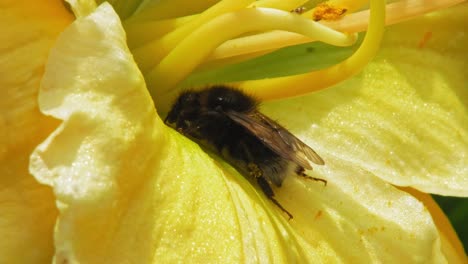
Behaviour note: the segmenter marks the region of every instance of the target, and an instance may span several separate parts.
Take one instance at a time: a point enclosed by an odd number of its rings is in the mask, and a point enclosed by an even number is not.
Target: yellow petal
[[[389,27],[382,49],[375,60],[358,76],[325,91],[304,97],[269,104],[265,104],[265,111],[299,134],[310,139],[311,146],[316,146],[319,153],[327,153],[356,164],[386,181],[401,186],[411,186],[424,192],[456,196],[468,196],[468,172],[466,160],[468,156],[468,124],[467,105],[468,99],[466,62],[468,58],[465,48],[468,44],[468,35],[466,29],[468,5],[462,5],[437,14],[433,14],[399,25]]]
[[[53,244],[53,229],[57,214],[54,198],[50,187],[39,184],[28,172],[29,155],[37,144],[41,142],[57,125],[56,121],[41,114],[38,109],[37,102],[37,94],[46,58],[49,50],[59,33],[72,19],[60,1],[0,1],[0,85],[3,95],[0,100],[0,234],[2,238],[0,244],[0,263],[50,263],[54,251]]]
[[[441,241],[442,250],[449,264],[450,263],[466,263],[466,254],[464,250],[463,246],[453,228],[448,218],[440,208],[436,202],[432,199],[431,195],[425,194],[411,188],[401,188],[405,191],[409,193],[415,197],[419,200],[424,203],[425,207],[429,210],[438,228]]]
[[[345,263],[396,263],[404,261],[411,263],[438,263],[443,262],[444,258],[441,251],[441,243],[434,224],[428,211],[421,203],[406,193],[398,190],[351,162],[340,159],[324,153],[325,166],[315,166],[312,176],[328,180],[326,188],[317,183],[290,177],[278,193],[278,197],[285,207],[292,211],[295,221],[290,224],[300,233],[326,263],[334,262],[338,259],[342,259]]]
[[[51,128],[44,128],[48,131],[42,131],[44,127],[43,122],[51,122],[40,114],[37,108],[37,95],[40,79],[43,73],[44,64],[51,46],[60,32],[71,21],[71,17],[59,1],[48,4],[38,1],[24,2],[1,4],[2,12],[0,19],[0,25],[2,25],[2,34],[0,34],[0,54],[1,58],[0,71],[0,84],[5,95],[1,99],[0,124],[6,128],[1,130],[2,135],[1,139],[0,157],[4,157],[7,151],[28,143],[34,138],[37,143],[37,134],[41,134],[40,139],[49,132]]]
[[[79,19],[62,34],[50,56],[40,94],[40,106],[42,111],[64,121],[59,128],[37,148],[31,157],[31,170],[38,179],[54,188],[60,213],[55,235],[56,243],[56,262],[117,263],[224,262],[228,263],[261,262],[292,263],[322,260],[326,262],[352,262],[363,263],[376,260],[389,263],[402,259],[429,263],[443,261],[437,230],[424,206],[410,195],[398,190],[356,166],[328,155],[329,166],[316,169],[316,176],[329,179],[329,186],[290,177],[277,192],[278,197],[296,218],[288,222],[263,194],[222,160],[204,152],[195,144],[164,125],[155,111],[141,75],[126,46],[124,33],[117,16],[108,4],[103,4],[92,15]]]

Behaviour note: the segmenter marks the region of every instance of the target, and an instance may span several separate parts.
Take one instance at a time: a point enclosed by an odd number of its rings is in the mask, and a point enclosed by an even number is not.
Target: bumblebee
[[[312,166],[309,161],[319,165],[324,165],[324,161],[315,151],[276,122],[258,111],[259,101],[237,89],[221,85],[198,91],[185,91],[176,99],[164,122],[173,127],[182,134],[207,147],[211,148],[231,164],[245,176],[247,175],[256,180],[263,193],[290,218],[294,218],[275,198],[272,185],[280,187],[285,177],[292,174],[327,183],[324,179],[316,178],[306,175],[304,170],[311,170]]]

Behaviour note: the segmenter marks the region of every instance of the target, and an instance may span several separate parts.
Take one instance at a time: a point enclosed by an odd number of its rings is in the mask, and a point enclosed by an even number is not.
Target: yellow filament
[[[132,52],[140,68],[143,72],[147,72],[151,67],[159,63],[161,59],[165,57],[178,43],[202,25],[214,18],[225,13],[232,12],[244,8],[254,0],[223,0],[208,9],[198,16],[197,16],[191,21],[178,28],[159,39],[140,48],[131,51]],[[204,41],[204,39],[201,39],[197,42]],[[229,27],[233,27],[233,25],[229,25]]]
[[[333,45],[342,46],[352,45],[356,41],[356,36],[347,35],[333,30],[320,24],[289,12],[266,8],[252,8],[230,13],[220,16],[205,24],[186,38],[146,76],[147,83],[157,86],[157,93],[164,93],[173,88],[184,78],[212,52],[212,50],[226,40],[246,32],[277,29],[296,32],[319,40]],[[249,24],[244,22],[249,20]]]
[[[256,57],[252,54],[264,54],[265,51],[274,50],[284,47],[313,41],[311,38],[298,34],[281,31],[275,31],[237,38],[227,41],[216,48],[207,60],[209,61],[220,60],[223,62],[213,62],[208,64],[224,65],[231,63],[230,57],[237,57],[231,61],[238,61],[240,57],[249,58]],[[463,0],[409,0],[389,4],[386,8],[386,24],[389,25],[405,20],[439,9],[445,8],[465,1]],[[154,27],[154,35],[150,29],[144,33],[137,28],[141,21],[139,13],[135,18],[137,22],[125,20],[125,25],[131,47],[135,47],[152,40],[159,38],[161,32],[167,32],[176,28],[185,23],[185,18],[177,18],[178,22],[161,21],[163,24],[144,24],[142,29]],[[141,49],[132,50],[138,63],[145,73],[152,66],[157,64],[174,46],[177,41],[176,37],[165,36],[165,37]],[[369,18],[369,10],[346,15],[342,20],[331,22],[326,22],[322,21],[321,23],[338,31],[351,33],[364,31],[367,27]],[[332,0],[328,3],[339,6],[343,6],[351,10],[355,9],[361,6],[364,1]],[[307,18],[311,16],[310,11],[301,15]],[[194,18],[201,15],[197,14],[189,17]]]
[[[242,62],[258,57],[265,55],[272,52],[276,50],[276,49],[271,50],[263,50],[256,53],[251,53],[243,55],[236,56],[225,58],[227,59],[211,60],[206,60],[201,63],[194,71],[195,72],[202,71],[206,71],[212,69],[219,68],[223,66],[228,65],[234,64]]]
[[[152,21],[136,23],[124,23],[124,27],[127,34],[128,43],[130,48],[135,48],[160,37],[191,21],[196,15],[181,17],[174,19],[168,19],[156,21]]]
[[[386,6],[386,19],[385,24],[388,25],[395,24],[433,11],[445,8],[464,2],[466,0],[409,0],[407,1],[394,2]],[[341,21],[325,22],[323,24],[341,31],[350,32],[356,32],[363,31],[367,25],[366,21],[369,16],[369,9],[361,12],[356,13],[345,16]]]
[[[269,8],[273,8],[286,11],[290,11],[297,7],[301,6],[307,2],[309,1],[305,0],[287,0],[289,1],[281,0],[258,0],[260,1],[256,1],[248,6],[248,7],[253,8],[264,7]]]
[[[159,38],[164,34],[174,30],[201,15],[199,14],[194,14],[182,17],[159,20],[155,20],[156,18],[161,17],[161,10],[166,10],[170,7],[173,7],[173,3],[166,8],[167,2],[163,2],[154,6],[123,22],[127,35],[130,48],[136,48]],[[304,4],[305,0],[283,1],[285,0],[259,0],[249,5],[249,7],[268,7],[288,11]],[[196,10],[202,6],[197,5],[188,7],[192,9]],[[188,13],[186,6],[184,6],[185,13]]]
[[[208,60],[216,60],[231,57],[268,50],[272,50],[303,43],[315,41],[315,40],[303,35],[291,32],[279,31],[273,31],[269,32],[237,38],[226,42],[221,45],[212,52]]]
[[[310,73],[292,76],[276,78],[266,80],[248,81],[242,83],[238,86],[254,95],[262,100],[270,100],[301,95],[325,88],[346,79],[360,71],[374,56],[377,52],[383,35],[384,24],[385,20],[385,0],[371,0],[371,10],[369,28],[361,46],[353,55],[343,62],[323,70],[315,71]]]
[[[141,11],[130,17],[124,23],[134,23],[159,20],[172,18],[190,15],[201,12],[220,1],[218,0],[162,0],[158,1],[153,1],[155,3],[142,9]]]
[[[368,0],[330,0],[325,2],[331,6],[346,8],[347,9],[347,13],[354,12],[368,3]],[[315,8],[305,13],[306,16],[311,16]]]
[[[288,46],[300,44],[313,41],[309,38],[298,34],[281,31],[275,31],[237,38],[226,42],[221,45],[213,51],[208,60],[218,60],[222,59],[225,63],[230,62],[225,58],[236,57],[252,53],[259,53],[265,50],[274,50]],[[414,0],[391,3],[386,8],[386,25],[393,24],[401,21],[410,19],[425,13],[444,8],[463,2],[464,0],[436,1],[432,0],[419,1]],[[369,18],[369,10],[363,11],[347,15],[339,21],[327,22],[319,22],[338,31],[352,33],[364,31],[367,29]],[[303,16],[307,17],[307,13]]]

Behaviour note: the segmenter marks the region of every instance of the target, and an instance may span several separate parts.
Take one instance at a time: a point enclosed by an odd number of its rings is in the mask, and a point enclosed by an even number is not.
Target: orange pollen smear
[[[347,10],[346,8],[336,7],[332,6],[325,2],[319,4],[314,8],[313,15],[313,20],[316,21],[324,20],[327,21],[334,21],[339,19],[345,14]]]

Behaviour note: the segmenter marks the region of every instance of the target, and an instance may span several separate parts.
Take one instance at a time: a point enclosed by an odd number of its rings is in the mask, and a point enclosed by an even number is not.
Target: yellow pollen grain
[[[346,13],[347,9],[345,8],[332,6],[325,2],[319,4],[314,8],[313,15],[312,14],[314,22],[315,21],[319,21],[323,20],[328,21],[334,21],[339,19]]]

